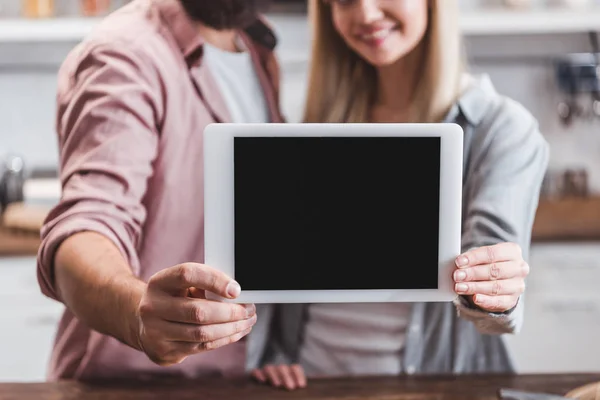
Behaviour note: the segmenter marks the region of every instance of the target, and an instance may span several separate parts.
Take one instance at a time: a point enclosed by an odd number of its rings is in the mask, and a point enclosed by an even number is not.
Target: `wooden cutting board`
[[[0,256],[21,256],[30,255],[28,256],[36,255],[40,244],[39,234],[29,233],[15,233],[14,231],[10,231],[0,225]]]
[[[600,239],[600,196],[593,196],[586,198],[568,198],[556,200],[541,199],[538,206],[532,234],[533,241],[556,241],[563,240],[567,241],[580,240],[596,240]]]
[[[0,220],[0,256],[9,256],[36,255],[40,244],[40,230],[49,211],[49,208],[38,206],[29,206],[22,204],[11,204],[6,209]]]
[[[50,210],[48,207],[27,205],[20,203],[9,204],[2,217],[1,225],[8,230],[20,231],[37,234],[39,233]]]

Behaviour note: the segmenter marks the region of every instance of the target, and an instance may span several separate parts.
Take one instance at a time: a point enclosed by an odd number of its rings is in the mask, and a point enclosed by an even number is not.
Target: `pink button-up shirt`
[[[177,0],[134,0],[131,4],[106,18],[93,33],[68,56],[59,73],[57,122],[63,195],[59,205],[52,211],[42,232],[43,242],[38,255],[38,276],[42,291],[57,300],[53,279],[53,260],[57,248],[66,237],[81,231],[95,231],[112,240],[126,258],[135,274],[145,280],[162,269],[184,262],[204,262],[203,208],[203,130],[208,123],[229,121],[228,111],[207,66],[202,61],[203,40]],[[244,373],[245,346],[243,341],[214,351],[190,357],[180,365],[165,368],[155,365],[143,354],[112,338],[89,329],[66,310],[59,326],[48,376],[50,380],[70,378],[78,379],[169,374],[191,378],[209,374],[229,376]],[[272,51],[275,44],[273,33],[260,21],[240,34],[251,52],[270,112],[271,122],[282,121],[278,105],[278,66]]]

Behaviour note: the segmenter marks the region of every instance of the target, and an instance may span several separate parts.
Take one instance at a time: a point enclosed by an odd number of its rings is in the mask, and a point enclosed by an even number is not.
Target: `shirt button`
[[[411,365],[407,367],[407,371],[406,371],[408,375],[413,375],[416,371],[416,370],[415,366]]]
[[[419,324],[415,324],[411,326],[410,330],[412,333],[416,333],[420,332],[420,326]]]

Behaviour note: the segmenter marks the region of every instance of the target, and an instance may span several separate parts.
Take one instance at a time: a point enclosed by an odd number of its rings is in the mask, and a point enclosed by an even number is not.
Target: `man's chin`
[[[190,17],[194,20],[214,29],[220,30],[231,29],[242,29],[252,24],[257,19],[257,15],[268,10],[271,0],[180,0]]]

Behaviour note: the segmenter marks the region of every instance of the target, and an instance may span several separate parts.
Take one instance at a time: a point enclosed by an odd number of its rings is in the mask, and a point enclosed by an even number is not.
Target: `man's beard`
[[[257,14],[266,10],[271,0],[180,0],[183,6],[190,18],[205,25],[218,30],[229,29],[243,29],[255,21]]]

